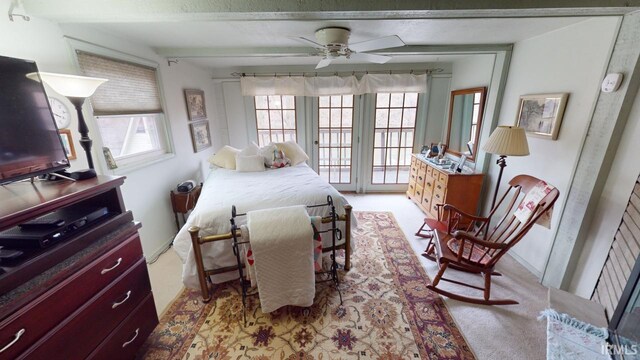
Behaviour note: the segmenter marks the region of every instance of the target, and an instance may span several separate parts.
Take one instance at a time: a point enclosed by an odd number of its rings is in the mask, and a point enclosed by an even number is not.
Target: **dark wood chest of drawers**
[[[119,188],[125,178],[101,177],[72,184],[67,182],[31,184],[27,183],[10,184],[0,189],[0,200],[4,203],[0,213],[0,230],[10,228],[27,220],[64,207],[95,205],[107,207],[110,214],[100,220],[76,231],[63,240],[46,248],[26,250],[24,255],[15,261],[0,263],[0,359],[81,359],[88,358],[107,359],[121,359],[134,358],[137,351],[158,322],[145,261],[138,234],[139,224],[134,222],[131,212],[126,211]]]

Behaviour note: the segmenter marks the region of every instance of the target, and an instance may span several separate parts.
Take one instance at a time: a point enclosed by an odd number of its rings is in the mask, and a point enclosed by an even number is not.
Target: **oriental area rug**
[[[332,283],[318,283],[313,306],[306,308],[287,306],[269,314],[261,313],[258,297],[249,298],[247,309],[247,324],[243,322],[242,299],[238,280],[215,286],[212,302],[202,304],[199,291],[186,289],[171,305],[142,349],[144,359],[246,359],[265,360],[269,359],[292,360],[367,359],[395,360],[406,359],[474,359],[474,356],[439,296],[429,291],[425,287],[430,281],[392,214],[387,212],[356,212],[358,228],[353,231],[354,251],[351,270],[347,272],[340,271],[343,304],[341,306],[337,290]]]

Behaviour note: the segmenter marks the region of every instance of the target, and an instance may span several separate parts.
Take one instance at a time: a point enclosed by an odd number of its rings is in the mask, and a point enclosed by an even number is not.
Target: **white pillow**
[[[259,155],[243,156],[239,154],[236,157],[236,171],[243,172],[254,172],[265,171],[264,161],[263,157]]]
[[[259,155],[259,147],[253,142],[251,142],[251,143],[241,150],[240,151],[238,155],[243,156],[250,156]]]
[[[264,163],[267,167],[271,167],[273,165],[274,157],[274,153],[277,149],[278,150],[275,144],[271,142],[271,144],[259,148],[258,155],[260,155],[264,157]]]
[[[211,164],[228,169],[232,170],[236,170],[236,154],[240,152],[240,150],[227,145],[224,146],[224,147],[218,150],[215,154],[211,156],[208,160]]]
[[[286,157],[291,160],[291,166],[295,166],[310,159],[304,151],[296,142],[292,141],[287,141],[283,143],[276,143],[277,148],[283,151]]]

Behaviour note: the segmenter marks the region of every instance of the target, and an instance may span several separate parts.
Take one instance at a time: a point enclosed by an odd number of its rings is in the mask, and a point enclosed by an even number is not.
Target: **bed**
[[[278,169],[269,169],[263,172],[239,172],[222,168],[212,169],[204,183],[198,203],[175,238],[173,244],[174,248],[183,261],[182,281],[186,287],[196,289],[200,288],[189,228],[195,226],[200,228],[199,236],[204,236],[228,233],[231,228],[229,220],[231,216],[231,206],[235,205],[238,213],[262,209],[294,205],[310,205],[327,202],[327,194],[333,198],[337,214],[344,215],[347,201],[335,188],[322,179],[307,164],[303,163],[295,166]],[[236,260],[232,250],[232,240],[205,244],[201,246],[204,266],[212,269],[236,266]],[[225,273],[211,276],[211,281],[216,284],[238,278],[238,271],[230,271]],[[309,208],[309,216],[326,216],[327,207]],[[327,235],[323,240],[323,247],[331,246],[331,238]],[[344,246],[345,237],[336,244]],[[350,223],[355,227],[355,219]],[[344,233],[344,223],[341,223],[342,229]]]

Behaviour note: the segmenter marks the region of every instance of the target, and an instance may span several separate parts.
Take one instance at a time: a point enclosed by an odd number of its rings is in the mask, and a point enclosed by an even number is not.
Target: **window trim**
[[[167,112],[165,94],[160,66],[157,62],[138,56],[71,37],[64,36],[68,43],[72,59],[77,72],[82,73],[77,56],[75,51],[82,51],[119,60],[125,61],[143,66],[152,67],[156,69],[156,78],[160,100],[163,112],[154,114],[160,116],[159,123],[165,131],[161,135],[166,148],[162,151],[156,150],[152,157],[147,154],[135,154],[136,159],[118,166],[116,169],[109,169],[102,153],[103,141],[89,100],[82,111],[89,129],[89,137],[93,140],[92,153],[95,162],[101,174],[110,174],[119,175],[129,173],[144,167],[173,158],[175,155],[175,148],[169,118]],[[141,116],[139,113],[135,116]]]

